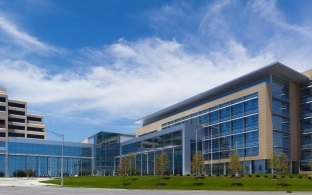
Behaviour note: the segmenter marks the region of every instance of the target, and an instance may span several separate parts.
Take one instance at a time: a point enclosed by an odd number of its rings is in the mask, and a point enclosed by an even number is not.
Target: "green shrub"
[[[247,176],[252,177],[252,175],[250,174]]]
[[[259,173],[258,175],[257,173],[256,177],[260,177]]]

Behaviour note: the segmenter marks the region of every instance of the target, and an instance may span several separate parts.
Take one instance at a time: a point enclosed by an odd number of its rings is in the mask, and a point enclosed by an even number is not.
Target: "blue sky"
[[[134,122],[147,115],[256,69],[275,61],[279,61],[299,71],[303,71],[311,68],[312,34],[312,1],[297,0],[269,1],[222,0],[218,1],[190,0],[186,1],[108,0],[79,1],[75,0],[38,0],[10,1],[0,0],[0,86],[7,88],[10,98],[28,101],[29,112],[43,114],[48,129],[57,132],[64,132],[67,140],[78,141],[99,131],[110,131],[134,134],[137,126]],[[49,134],[47,139],[58,139]]]

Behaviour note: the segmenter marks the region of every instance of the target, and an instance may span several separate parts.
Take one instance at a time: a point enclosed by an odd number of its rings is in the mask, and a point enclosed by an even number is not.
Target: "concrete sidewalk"
[[[39,186],[45,186],[50,185],[51,187],[51,184],[40,183],[40,181],[50,180],[48,179],[50,178],[0,178],[0,186],[15,187],[22,187]]]

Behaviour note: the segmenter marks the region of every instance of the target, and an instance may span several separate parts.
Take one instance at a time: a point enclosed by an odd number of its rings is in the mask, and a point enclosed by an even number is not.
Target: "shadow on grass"
[[[235,182],[230,185],[232,186],[239,187],[243,186],[243,184],[238,182]]]
[[[131,178],[132,181],[134,181],[138,180],[138,178]]]
[[[127,183],[123,183],[122,186],[124,187],[132,185],[130,182],[125,182]]]
[[[156,186],[166,186],[167,184],[163,182],[159,182],[161,183],[157,183]]]
[[[202,182],[197,182],[193,183],[193,186],[204,186],[204,183]]]
[[[282,187],[286,187],[291,186],[291,184],[282,182],[283,183],[278,183],[277,185]]]
[[[168,177],[164,176],[166,177],[162,177],[162,179],[166,180],[170,180],[171,178],[167,176]]]

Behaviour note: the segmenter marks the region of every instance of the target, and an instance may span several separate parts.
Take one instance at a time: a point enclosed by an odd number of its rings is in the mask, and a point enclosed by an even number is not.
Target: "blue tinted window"
[[[220,117],[221,121],[229,120],[231,117],[231,111],[230,107],[226,107],[226,108],[221,109],[220,113]]]
[[[233,121],[232,122],[232,132],[234,133],[243,132],[243,119],[237,119]]]
[[[256,129],[258,128],[258,115],[253,115],[245,118],[245,123],[246,131]]]
[[[232,138],[232,147],[233,149],[240,148],[245,146],[244,137],[244,135],[242,134],[236,134],[238,135],[233,135]]]
[[[224,122],[226,123],[221,123],[220,126],[220,136],[228,135],[231,134],[231,122]]]
[[[249,100],[245,102],[245,114],[249,114],[254,113],[258,111],[258,99],[251,99],[253,100]]]
[[[259,152],[259,148],[257,147],[253,147],[251,148],[247,148],[246,151],[246,156],[257,156]]]
[[[238,104],[234,105],[232,107],[232,118],[234,118],[238,117],[243,116],[244,111],[243,108],[243,103]]]
[[[211,113],[210,114],[210,118],[209,122],[211,123],[215,123],[219,122],[219,111],[215,111]]]
[[[252,131],[254,132],[250,132],[246,133],[246,147],[257,146],[258,146],[259,141],[258,140],[259,138],[258,131]]]

